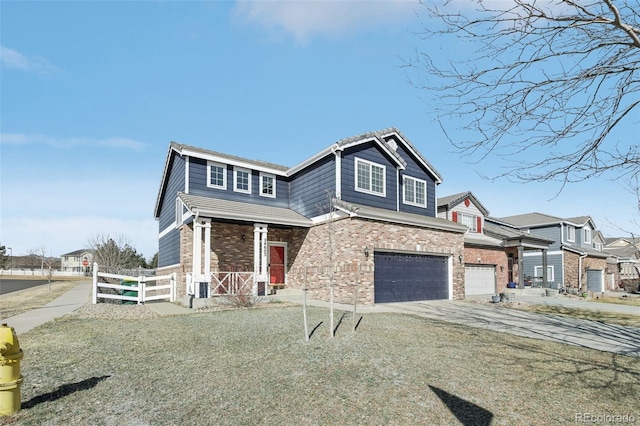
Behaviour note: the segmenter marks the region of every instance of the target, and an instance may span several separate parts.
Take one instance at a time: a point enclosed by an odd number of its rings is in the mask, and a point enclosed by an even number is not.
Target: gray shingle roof
[[[467,191],[443,197],[439,197],[437,201],[437,207],[453,207],[467,198],[471,199],[474,205],[486,216],[490,213],[480,202],[473,194],[471,191]]]
[[[230,220],[243,220],[261,223],[305,227],[309,227],[313,224],[311,220],[288,208],[275,207],[235,201],[231,201],[182,193],[178,193],[179,198],[185,205],[188,209],[194,213],[199,213],[203,216]]]
[[[499,218],[499,220],[519,227],[523,226],[527,226],[542,225],[549,224],[560,223],[564,221],[562,218],[541,213],[534,212],[525,214],[503,217]]]
[[[426,228],[442,230],[460,233],[464,233],[468,230],[466,226],[444,219],[436,217],[430,217],[421,215],[371,207],[363,205],[351,203],[346,203],[341,200],[333,200],[336,206],[350,212],[354,212],[355,216],[369,219],[383,221]]]

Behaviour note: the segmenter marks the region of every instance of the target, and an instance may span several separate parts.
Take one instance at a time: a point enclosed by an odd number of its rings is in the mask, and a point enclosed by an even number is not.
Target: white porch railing
[[[142,276],[135,277],[118,274],[113,274],[99,271],[97,263],[94,263],[93,278],[93,303],[96,304],[99,299],[113,299],[136,302],[138,304],[142,304],[149,301],[167,299],[173,303],[176,299],[176,274],[174,273],[169,275],[148,277]],[[129,282],[133,285],[113,284],[99,282],[99,277],[105,278],[118,279],[122,282]],[[100,292],[99,288],[109,288],[117,291],[117,294]],[[157,281],[164,281],[169,280],[169,284],[157,285]],[[132,293],[135,292],[136,296],[130,295],[125,295],[125,293]],[[154,283],[151,285],[147,284]]]
[[[208,275],[203,275],[195,276],[189,272],[187,275],[187,294],[193,295],[197,298],[206,298],[229,295],[246,294],[253,294],[254,272],[215,272]]]

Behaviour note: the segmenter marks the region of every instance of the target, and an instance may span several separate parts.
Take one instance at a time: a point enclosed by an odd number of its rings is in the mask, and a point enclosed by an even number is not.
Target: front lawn
[[[172,317],[139,319],[91,318],[75,314],[37,328],[19,337],[25,353],[23,363],[22,412],[0,419],[0,424],[157,425],[182,424],[194,425],[245,424],[295,425],[302,424],[397,424],[401,425],[486,424],[518,425],[571,423],[583,414],[631,415],[640,422],[640,363],[638,359],[566,345],[530,339],[401,314],[365,314],[352,334],[350,313],[339,323],[336,338],[328,338],[328,310],[310,307],[310,329],[315,329],[309,343],[304,341],[301,307],[271,305],[263,308],[209,312]]]

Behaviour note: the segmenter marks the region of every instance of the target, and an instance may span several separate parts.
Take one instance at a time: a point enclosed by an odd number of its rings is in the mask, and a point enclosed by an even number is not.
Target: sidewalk
[[[18,335],[74,311],[84,305],[91,302],[91,295],[92,283],[89,281],[82,281],[73,288],[42,307],[10,317],[2,319],[2,323],[14,328]]]

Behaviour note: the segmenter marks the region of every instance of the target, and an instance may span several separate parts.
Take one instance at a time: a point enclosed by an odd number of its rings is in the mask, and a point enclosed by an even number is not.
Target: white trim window
[[[477,232],[477,216],[465,213],[458,212],[458,222],[468,227],[470,231]]]
[[[386,166],[357,158],[355,160],[355,187],[356,191],[362,192],[379,196],[386,196]]]
[[[265,197],[276,198],[276,179],[274,175],[264,173],[260,173],[260,195]]]
[[[591,244],[591,229],[587,227],[585,227],[584,230],[584,243],[587,244]]]
[[[554,276],[554,266],[552,265],[548,265],[547,268],[547,282],[553,282],[555,281]],[[542,278],[543,267],[541,266],[535,266],[534,269],[534,277],[538,278]]]
[[[403,176],[403,203],[420,207],[427,207],[426,198],[426,181],[419,179],[407,176]]]
[[[234,191],[249,194],[251,194],[251,170],[237,167],[234,167]]]
[[[567,225],[567,241],[574,242],[575,242],[575,227],[571,225]]]
[[[207,187],[221,189],[226,190],[227,185],[226,184],[227,168],[225,164],[215,162],[211,161],[207,161]]]

